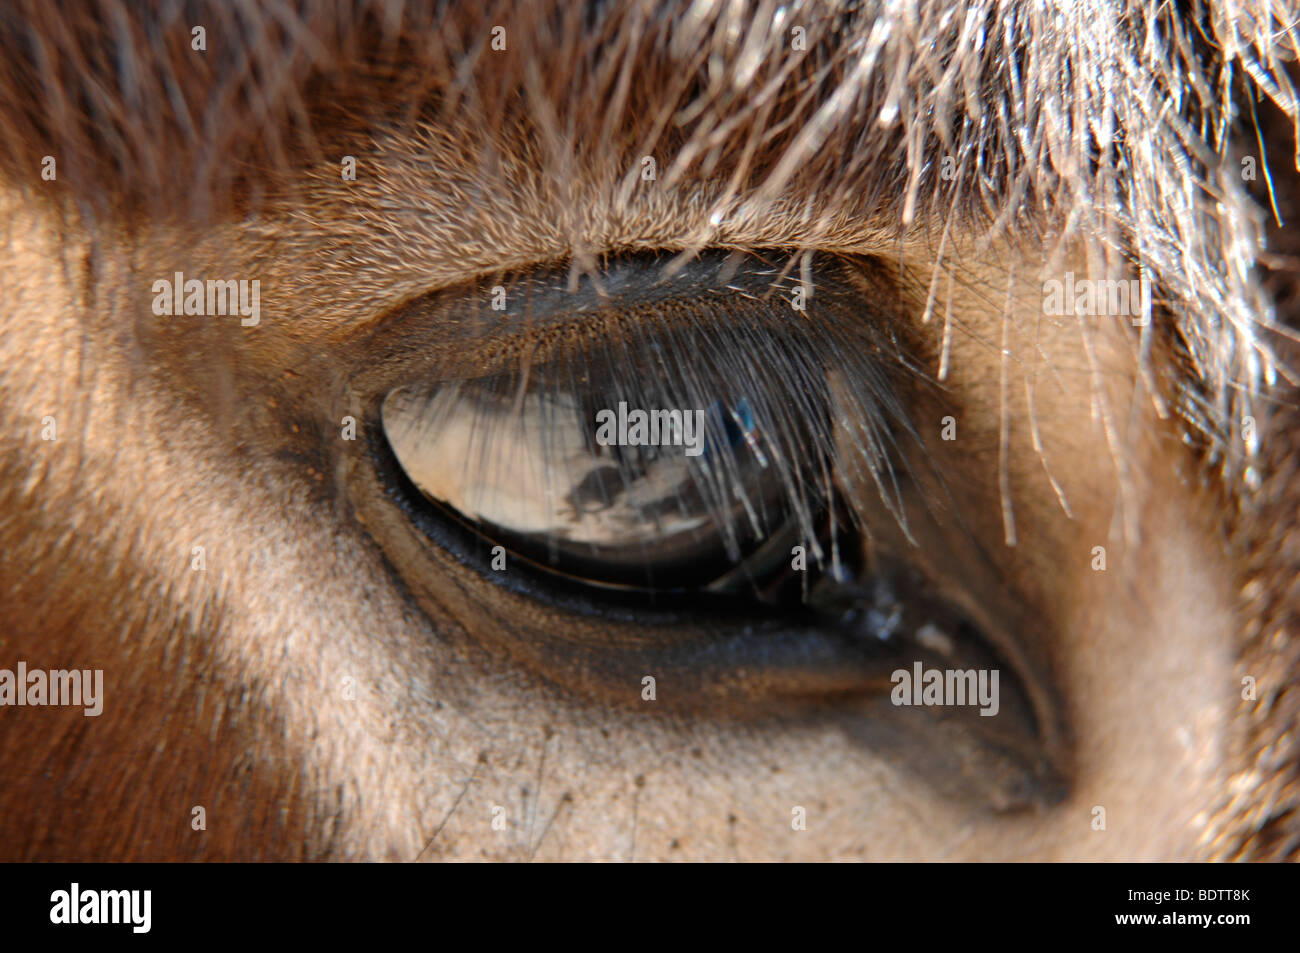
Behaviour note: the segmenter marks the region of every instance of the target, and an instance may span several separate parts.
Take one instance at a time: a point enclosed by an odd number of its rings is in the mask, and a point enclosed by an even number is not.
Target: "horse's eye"
[[[887,444],[905,417],[884,369],[885,315],[848,311],[861,300],[844,262],[822,262],[816,307],[801,282],[755,259],[739,264],[707,255],[666,280],[662,260],[625,260],[606,267],[599,295],[568,294],[555,279],[526,279],[512,296],[526,320],[490,329],[509,336],[492,354],[467,362],[479,372],[468,376],[456,365],[464,353],[385,392],[379,414],[386,440],[404,474],[425,499],[531,567],[593,586],[647,592],[743,593],[771,602],[804,597],[822,578],[847,579],[855,573],[859,545],[840,545],[857,524],[843,485],[892,470]]]
[[[657,601],[670,592],[753,597],[764,603],[801,602],[861,576],[864,531],[885,516],[902,520],[903,447],[910,430],[902,387],[914,384],[894,334],[901,322],[885,294],[869,300],[862,285],[873,264],[825,257],[809,263],[815,287],[760,259],[705,255],[672,272],[660,256],[607,262],[598,280],[571,288],[558,274],[534,274],[494,288],[507,307],[495,314],[478,291],[414,306],[414,314],[446,307],[449,325],[464,333],[465,345],[441,343],[437,359],[410,361],[420,342],[401,351],[402,370],[380,396],[377,416],[393,460],[424,506],[473,530],[497,559],[596,588],[638,591]],[[870,518],[854,497],[876,497]]]
[[[594,584],[649,590],[762,588],[781,578],[792,551],[823,518],[830,498],[824,476],[831,464],[820,451],[830,412],[824,380],[793,394],[782,379],[752,380],[728,375],[680,333],[658,334],[641,353],[623,353],[615,362],[587,344],[558,349],[548,359],[476,379],[395,389],[384,399],[381,422],[398,462],[422,493],[516,555],[546,569]],[[730,359],[745,342],[738,334],[730,344],[714,339],[710,352]]]

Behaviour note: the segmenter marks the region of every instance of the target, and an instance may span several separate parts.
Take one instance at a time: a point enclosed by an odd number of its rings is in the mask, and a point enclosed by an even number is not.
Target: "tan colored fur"
[[[158,45],[135,20],[134,95],[104,127],[78,113],[83,78],[109,72],[86,22],[46,30],[62,105],[24,100],[0,112],[5,180],[0,190],[0,420],[0,662],[106,669],[105,714],[96,720],[53,709],[0,709],[0,856],[32,858],[1046,858],[1286,857],[1296,852],[1294,764],[1268,749],[1296,720],[1282,697],[1294,674],[1290,414],[1260,415],[1264,453],[1252,462],[1230,441],[1269,358],[1264,333],[1244,318],[1261,298],[1246,270],[1191,289],[1166,280],[1154,344],[1119,326],[1043,327],[1039,275],[1063,259],[1129,267],[1150,238],[1148,266],[1167,279],[1182,247],[1198,268],[1234,239],[1251,247],[1259,224],[1198,212],[1144,232],[1118,212],[1143,207],[1134,194],[1074,233],[1061,226],[1086,196],[1066,183],[1017,193],[1014,178],[948,189],[907,152],[908,136],[942,137],[921,103],[975,111],[984,54],[941,83],[928,81],[916,23],[897,30],[873,73],[847,85],[875,21],[860,13],[848,35],[814,31],[814,52],[763,99],[784,34],[753,32],[759,72],[737,80],[746,32],[717,10],[702,25],[631,3],[600,38],[538,4],[431,26],[413,9],[401,32],[383,32],[379,9],[356,12],[368,30],[342,29],[321,12],[304,33],[276,25],[294,52],[258,45],[256,79],[233,66],[251,31],[213,21],[207,60],[187,49],[188,21],[163,21]],[[442,601],[433,612],[412,600],[371,535],[383,505],[356,502],[335,436],[350,396],[340,383],[359,343],[391,309],[423,293],[505,270],[557,263],[588,269],[603,252],[761,248],[797,268],[805,250],[855,251],[895,265],[906,322],[932,355],[952,328],[947,400],[959,412],[963,436],[948,458],[984,546],[1056,633],[1040,649],[1061,682],[1071,736],[1070,795],[1044,812],[1003,816],[934,795],[898,766],[853,744],[834,721],[792,724],[659,717],[592,704],[575,684],[541,679],[480,632],[479,602],[513,614],[522,631],[549,618],[449,565],[426,583]],[[174,272],[262,280],[261,323],[161,321],[150,312],[150,282]],[[959,157],[1014,146],[1003,134],[961,127]],[[518,55],[493,62],[483,33],[500,15]],[[899,127],[875,126],[897,78],[908,92]],[[1271,75],[1284,52],[1257,39],[1237,51]],[[1233,145],[1226,134],[1188,175],[1211,181]],[[1163,196],[1179,140],[1142,172]],[[42,73],[15,54],[0,82],[23,89]],[[982,243],[1003,205],[1032,197],[990,246]],[[656,187],[642,188],[634,172],[645,149],[659,157]],[[1263,704],[1241,703],[1240,674],[1258,672]],[[459,93],[453,61],[470,50],[479,64]],[[1092,545],[1114,553],[1108,573],[1089,569]],[[59,180],[38,178],[46,149],[60,157]],[[808,806],[808,831],[790,831],[791,805]],[[776,5],[759,4],[737,23],[769,22]],[[1248,495],[1240,471],[1254,465],[1265,490]],[[339,178],[342,154],[358,157],[357,182]],[[167,75],[179,77],[184,111],[165,95]],[[833,8],[811,5],[808,24],[827,27]],[[692,101],[705,104],[684,127],[670,120]],[[1238,615],[1239,585],[1253,583],[1247,620]],[[40,440],[43,416],[56,417],[59,440]],[[1091,830],[1093,806],[1107,806],[1109,829]],[[835,81],[813,82],[815,64],[836,64]],[[207,807],[208,830],[190,829],[193,806]],[[206,547],[207,570],[190,571],[194,545]],[[492,806],[505,806],[509,828],[490,828]],[[1015,515],[1016,546],[1004,545],[1008,505]],[[920,193],[913,222],[902,223],[909,193]],[[1061,145],[1042,116],[1039,145]],[[1106,260],[1107,229],[1123,253]],[[1244,189],[1224,207],[1248,210]],[[271,111],[250,124],[250,102]]]

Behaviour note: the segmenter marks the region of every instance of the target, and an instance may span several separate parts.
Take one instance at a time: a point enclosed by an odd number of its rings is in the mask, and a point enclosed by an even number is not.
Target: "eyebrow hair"
[[[1223,436],[1276,364],[1267,338],[1278,327],[1256,274],[1264,217],[1242,182],[1235,152],[1243,110],[1268,99],[1294,124],[1300,116],[1287,65],[1300,52],[1300,32],[1270,0],[1240,3],[1036,2],[1018,0],[879,3],[838,0],[719,2],[508,0],[499,3],[271,2],[205,3],[17,0],[0,17],[0,173],[39,196],[53,194],[81,215],[160,215],[191,222],[249,211],[256,200],[364,129],[401,130],[428,121],[518,132],[547,181],[586,176],[625,196],[642,156],[657,156],[665,182],[709,180],[711,217],[803,216],[807,247],[851,247],[865,229],[935,232],[942,257],[949,227],[995,238],[1025,232],[1059,248],[1082,241],[1101,261],[1133,265],[1159,288],[1168,331],[1181,345],[1205,397],[1185,413],[1221,453],[1226,474],[1239,468],[1237,444]],[[58,161],[58,190],[40,180],[45,156]],[[205,29],[206,50],[194,50],[193,28]],[[505,50],[491,48],[496,27],[504,29]]]

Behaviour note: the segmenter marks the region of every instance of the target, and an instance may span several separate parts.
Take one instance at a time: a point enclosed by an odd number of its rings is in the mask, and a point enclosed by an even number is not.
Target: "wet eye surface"
[[[794,369],[796,360],[813,367],[794,335],[783,334],[767,380],[752,379],[732,356],[750,342],[734,332],[714,337],[711,354],[701,356],[679,331],[640,341],[642,350],[611,355],[586,343],[508,373],[426,387],[408,386],[387,394],[382,407],[383,429],[404,471],[428,499],[539,567],[596,585],[623,586],[647,591],[760,589],[802,542],[816,563],[839,555],[823,551],[819,531],[831,499],[830,406],[825,380]]]
[[[761,259],[716,255],[665,273],[666,257],[646,257],[608,262],[597,280],[543,272],[438,294],[412,304],[374,331],[374,360],[356,380],[367,414],[369,459],[356,469],[358,512],[415,598],[460,618],[468,631],[577,695],[630,705],[648,671],[676,687],[663,709],[749,717],[838,710],[862,742],[892,751],[941,787],[975,787],[996,807],[1013,807],[1059,796],[1058,738],[1041,661],[1021,643],[1026,623],[1013,597],[980,572],[978,553],[945,506],[945,489],[912,422],[919,395],[933,393],[898,334],[907,324],[896,295],[868,263],[831,258],[813,262],[814,297],[802,280]],[[899,705],[897,673],[930,669],[996,672],[1001,696],[981,713]]]

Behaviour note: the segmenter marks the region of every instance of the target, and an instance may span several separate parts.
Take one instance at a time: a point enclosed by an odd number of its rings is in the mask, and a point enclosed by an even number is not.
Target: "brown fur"
[[[956,460],[993,561],[1063,633],[1086,633],[1090,600],[1129,625],[1180,618],[1197,591],[1170,568],[1150,599],[1057,567],[1099,540],[1204,575],[1204,632],[1186,634],[1192,653],[1218,648],[1261,682],[1260,706],[1222,718],[1186,767],[1200,783],[1169,802],[1169,823],[1132,848],[1147,856],[1292,857],[1297,849],[1294,731],[1293,419],[1253,404],[1285,344],[1270,337],[1271,305],[1256,272],[1264,215],[1232,173],[1254,132],[1239,111],[1259,97],[1279,108],[1270,159],[1291,160],[1297,102],[1283,65],[1297,39],[1268,16],[1228,24],[1215,8],[1133,7],[1128,31],[1083,9],[1063,26],[1017,5],[920,4],[880,34],[873,5],[795,4],[773,29],[775,4],[685,6],[504,4],[498,8],[328,4],[133,8],[32,3],[0,16],[0,156],[5,258],[0,278],[4,435],[0,448],[0,662],[106,668],[105,716],[0,710],[0,838],[7,856],[45,858],[530,856],[555,827],[560,856],[620,856],[623,810],[661,836],[655,856],[694,833],[696,856],[810,856],[828,843],[771,841],[760,819],[813,789],[869,852],[933,852],[975,812],[932,808],[933,827],[890,834],[853,815],[848,790],[895,790],[905,783],[803,726],[719,729],[706,720],[666,725],[596,707],[509,661],[509,637],[572,623],[490,590],[443,558],[424,586],[394,582],[391,551],[369,538],[388,512],[349,483],[358,465],[331,441],[367,342],[397,308],[437,289],[550,263],[596,271],[599,255],[640,250],[762,249],[797,270],[811,249],[871,255],[897,266],[907,311],[921,336],[957,328],[950,388],[973,432]],[[1067,257],[1151,274],[1162,306],[1151,339],[1088,329],[1045,343],[1032,322],[1037,270]],[[262,326],[165,324],[149,314],[149,282],[172,271],[265,278]],[[1172,741],[1144,749],[1087,728],[1086,691],[1066,691],[1082,743],[1074,778],[1119,777],[1136,799],[1176,758]],[[1010,851],[1092,857],[1125,846],[1070,840],[981,818]],[[518,795],[528,834],[504,849],[481,824],[451,818]],[[1066,685],[1123,684],[1124,675],[1080,662],[1065,635],[1041,650]],[[1021,379],[1063,377],[1038,398],[1047,449],[1032,446]],[[1244,455],[1236,421],[1249,411],[1261,418],[1261,457]],[[353,708],[332,699],[338,675],[355,670],[368,688]],[[1075,494],[1078,521],[1062,524],[1044,468]],[[1235,579],[1248,586],[1241,645],[1226,626]],[[701,767],[691,750],[726,751],[738,731],[752,755]],[[1108,533],[1116,502],[1142,517],[1142,536]],[[1014,423],[1006,494],[997,455],[1003,418]],[[1172,621],[1151,635],[1164,660],[1182,651]],[[188,572],[189,546],[202,539],[213,563],[206,575]],[[1018,550],[998,550],[1009,508],[1023,526]],[[1173,718],[1180,684],[1170,676],[1152,709]],[[1014,352],[1013,389],[998,389],[1000,344]],[[788,24],[808,28],[807,54],[787,56]],[[215,818],[206,837],[188,829],[194,803]],[[638,185],[643,155],[658,160],[656,189]],[[1100,61],[1077,38],[1085,28],[1104,32]],[[58,417],[60,442],[38,440],[42,415]],[[1144,652],[1114,647],[1116,666],[1148,664]],[[208,53],[190,50],[189,26],[207,25]],[[488,48],[490,27],[507,26],[508,53]],[[1217,706],[1236,683],[1204,675]],[[338,177],[341,155],[359,158],[355,184]],[[1183,110],[1154,115],[1177,83]],[[1275,181],[1281,206],[1296,195],[1289,173]],[[936,160],[950,154],[961,174],[945,183]],[[57,181],[40,179],[42,156],[58,158]],[[788,764],[789,790],[759,759]],[[1223,502],[1241,517],[1229,526],[1214,515]],[[1248,466],[1263,479],[1258,495],[1245,488]],[[1165,39],[1148,50],[1144,25]],[[1186,429],[1199,455],[1176,445]]]

